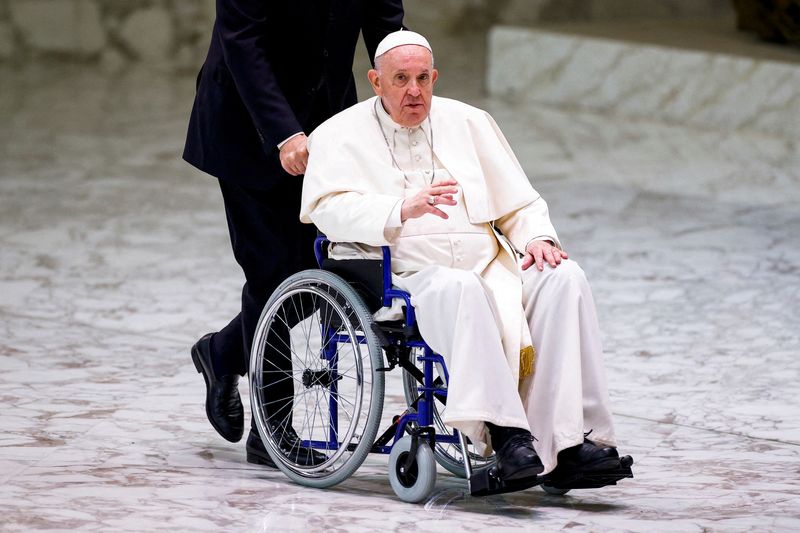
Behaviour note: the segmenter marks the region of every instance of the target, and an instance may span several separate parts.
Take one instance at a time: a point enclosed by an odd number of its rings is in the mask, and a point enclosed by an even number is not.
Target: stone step
[[[659,121],[715,130],[753,130],[800,140],[800,63],[782,62],[754,57],[736,56],[717,51],[693,50],[635,42],[627,42],[591,36],[552,32],[540,29],[497,26],[490,31],[487,76],[489,94],[516,103],[535,103]]]
[[[648,191],[667,197],[692,197],[743,205],[797,204],[800,200],[800,151],[796,140],[752,130],[728,131],[696,128],[645,119],[615,116],[583,110],[567,109],[541,104],[514,104],[498,98],[491,98],[480,103],[497,121],[534,186],[544,195],[564,183],[588,187],[600,184]]]

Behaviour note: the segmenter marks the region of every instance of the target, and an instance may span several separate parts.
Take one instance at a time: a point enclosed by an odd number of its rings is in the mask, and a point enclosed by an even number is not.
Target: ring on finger
[[[436,200],[435,196],[431,195],[428,198],[427,203],[432,206],[435,205],[436,201]]]

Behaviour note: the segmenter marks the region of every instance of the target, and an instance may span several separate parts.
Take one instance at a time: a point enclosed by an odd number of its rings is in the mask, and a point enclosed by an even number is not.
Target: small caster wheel
[[[553,495],[561,496],[566,494],[571,490],[569,489],[558,488],[547,484],[540,484],[542,490],[548,494]]]
[[[427,442],[420,440],[417,450],[415,460],[409,469],[405,471],[405,466],[410,449],[412,440],[411,436],[405,436],[393,445],[389,458],[389,480],[394,491],[401,500],[411,503],[417,503],[426,499],[433,491],[436,479],[436,463],[434,455]]]

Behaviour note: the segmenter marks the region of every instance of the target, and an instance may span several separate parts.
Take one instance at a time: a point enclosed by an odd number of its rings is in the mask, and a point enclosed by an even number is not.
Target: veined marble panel
[[[726,131],[669,124],[649,119],[612,116],[595,112],[582,112],[533,103],[514,104],[504,100],[490,99],[484,105],[502,126],[535,187],[544,181],[561,180],[591,184],[631,185],[661,194],[698,197],[748,204],[768,204],[800,201],[800,140],[749,130]]]
[[[623,116],[640,117],[705,128],[726,130],[752,129],[797,139],[800,134],[800,65],[704,52],[698,52],[512,27],[494,27],[490,33],[487,82],[490,94],[517,102],[541,103],[571,108],[601,111]]]

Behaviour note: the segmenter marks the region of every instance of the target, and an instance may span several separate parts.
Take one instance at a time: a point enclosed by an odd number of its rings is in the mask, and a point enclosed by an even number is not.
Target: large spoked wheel
[[[383,367],[383,355],[377,338],[372,328],[372,316],[356,292],[339,276],[320,270],[307,270],[291,276],[278,287],[267,302],[256,328],[250,362],[250,392],[254,418],[267,451],[279,469],[295,482],[311,487],[329,487],[346,479],[361,465],[373,445],[380,422],[384,398],[384,375],[376,369]]]
[[[458,477],[465,478],[466,473],[460,444],[441,443],[437,440],[433,451],[436,461],[444,468]],[[437,435],[454,435],[454,430],[443,423],[442,416],[446,409],[446,404],[435,395],[433,419]],[[420,395],[418,388],[420,384],[409,372],[403,371],[404,394],[408,406],[414,405]],[[468,444],[468,453],[471,465],[475,469],[490,465],[495,462],[495,456],[484,457],[477,453],[472,444]],[[435,382],[446,388],[446,381],[443,369],[435,365]],[[421,371],[423,366],[417,359],[417,353],[422,349],[416,349],[411,352],[412,360]]]
[[[415,456],[409,468],[406,461],[410,452],[412,440],[412,436],[405,436],[396,442],[392,448],[389,459],[389,478],[391,486],[399,498],[405,502],[416,503],[423,501],[433,492],[436,480],[436,462],[427,442],[419,441]]]

